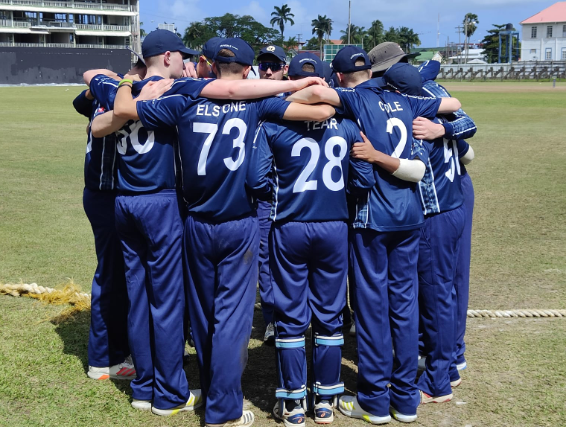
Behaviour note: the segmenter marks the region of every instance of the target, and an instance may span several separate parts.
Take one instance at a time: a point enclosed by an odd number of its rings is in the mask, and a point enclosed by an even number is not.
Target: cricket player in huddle
[[[274,301],[269,264],[269,260],[268,237],[271,226],[270,216],[271,206],[271,200],[258,200],[257,212],[260,230],[259,269],[259,273],[258,282],[262,312],[266,328],[264,336],[264,342],[269,345],[275,344],[275,336],[273,319]],[[261,49],[257,57],[258,67],[260,79],[275,80],[283,80],[289,68],[286,62],[286,53],[280,46],[268,45]]]
[[[91,123],[98,110],[103,111],[107,108],[94,99],[88,88],[80,94],[73,102],[75,109],[90,119],[87,131],[87,144],[84,167],[85,188],[83,194],[83,205],[94,234],[97,267],[92,281],[91,302],[91,321],[88,345],[88,377],[99,380],[110,379],[134,379],[136,374],[130,355],[127,331],[128,300],[124,272],[124,262],[115,225],[116,173],[116,138],[114,134],[99,138],[92,135]],[[138,61],[130,72],[145,75],[146,67],[142,59]]]
[[[464,164],[460,164],[461,185],[464,198],[465,224],[462,236],[456,271],[456,276],[454,280],[456,295],[455,303],[457,312],[456,317],[457,326],[456,337],[456,354],[455,363],[458,371],[465,369],[467,364],[464,354],[465,348],[464,335],[465,335],[469,295],[469,283],[471,252],[471,239],[474,199],[474,191],[471,177],[467,172]],[[471,138],[477,130],[475,122],[461,109],[454,113],[456,119],[452,122],[446,122],[441,125],[424,120],[414,126],[418,132],[417,136],[423,139],[434,139],[442,136],[448,139],[458,138],[463,139]],[[443,86],[435,82],[437,76],[440,69],[440,62],[441,58],[438,54],[436,60],[427,61],[418,68],[423,81],[423,96],[440,97],[451,97]],[[452,382],[456,378],[451,378]]]
[[[417,261],[420,232],[424,219],[416,194],[416,184],[424,175],[425,165],[420,159],[411,160],[412,122],[418,116],[435,117],[438,112],[454,112],[461,106],[456,99],[431,99],[399,95],[393,92],[383,91],[371,77],[371,64],[366,52],[352,45],[339,51],[332,63],[342,88],[337,90],[326,88],[319,90],[309,88],[292,95],[289,100],[308,103],[327,102],[337,107],[337,111],[355,119],[370,141],[354,145],[351,155],[374,164],[375,185],[367,198],[358,199],[351,246],[354,268],[356,300],[355,304],[359,362],[358,367],[358,397],[344,396],[339,401],[339,411],[349,416],[365,419],[376,424],[389,422],[392,414],[396,419],[407,422],[415,421],[420,395],[415,383],[418,355]],[[397,367],[393,370],[393,358]]]
[[[455,293],[454,281],[461,238],[465,222],[465,213],[461,183],[460,162],[465,164],[470,162],[474,155],[472,148],[463,139],[451,139],[441,136],[431,141],[415,141],[413,151],[426,165],[425,175],[419,183],[419,191],[425,217],[425,222],[421,230],[418,267],[419,277],[419,302],[421,325],[426,363],[426,367],[417,384],[421,392],[421,403],[437,403],[449,401],[452,397],[452,388],[457,387],[461,381],[454,362],[456,320],[453,300]],[[389,89],[416,96],[422,93],[422,77],[414,66],[407,64],[395,64],[387,70],[383,77],[383,82]],[[446,120],[441,117],[434,120],[439,125]]]
[[[335,110],[328,105],[310,106],[290,103],[275,97],[249,102],[213,101],[198,97],[198,92],[219,82],[233,83],[246,77],[250,71],[254,56],[252,48],[241,39],[229,38],[219,44],[212,70],[220,78],[214,81],[186,80],[186,93],[180,91],[149,102],[135,102],[127,88],[118,92],[114,112],[119,117],[140,121],[148,131],[177,128],[179,137],[179,146],[182,168],[183,194],[189,213],[185,224],[183,253],[188,285],[191,323],[198,356],[202,391],[206,402],[205,421],[207,426],[235,424],[250,427],[254,419],[252,411],[243,411],[243,396],[241,388],[241,378],[247,359],[247,347],[251,330],[257,275],[257,255],[259,242],[257,218],[254,205],[246,190],[245,181],[252,142],[260,121],[268,118],[321,121],[333,115]],[[268,82],[260,86],[258,81],[238,82],[248,89],[246,96],[256,98],[265,94],[257,91],[257,87],[273,88],[272,94],[302,88],[314,83],[324,83],[321,79],[310,78],[299,82]]]
[[[120,132],[123,138],[119,146],[120,158],[119,182],[121,194],[117,206],[118,227],[125,255],[128,292],[132,308],[130,312],[130,346],[139,377],[132,382],[133,398],[132,405],[139,409],[150,409],[158,415],[169,415],[193,409],[201,403],[200,390],[189,391],[182,365],[184,342],[183,328],[185,291],[183,284],[181,261],[181,241],[182,225],[180,221],[175,190],[175,148],[177,141],[176,129],[164,128],[148,131],[139,121],[128,122]],[[163,77],[180,77],[184,66],[182,53],[186,49],[178,37],[170,32],[157,30],[147,36],[142,47],[148,66],[148,78],[133,88],[137,94],[141,85],[161,93],[163,88],[171,85],[170,81],[154,83]],[[189,79],[176,81],[172,89],[193,97],[200,95],[225,98],[263,97],[285,91],[298,89],[320,81],[314,79],[298,84],[287,82],[264,84],[260,82],[235,82],[216,80],[197,81]],[[100,97],[113,98],[122,86],[132,89],[133,84],[126,80],[121,86],[102,75],[94,77],[87,73],[86,80],[101,91]],[[96,118],[101,135],[114,131],[122,126],[125,120],[111,112]],[[155,208],[164,213],[155,218]],[[159,262],[171,257],[164,264]],[[146,282],[146,276],[153,279]],[[168,211],[171,218],[165,217]]]
[[[273,222],[269,242],[269,255],[275,305],[276,341],[279,379],[276,394],[278,401],[273,411],[275,416],[283,420],[286,426],[304,426],[307,395],[307,363],[305,349],[305,332],[312,323],[313,344],[311,391],[314,403],[314,418],[316,423],[331,423],[334,417],[335,398],[345,390],[340,380],[341,362],[341,347],[343,343],[341,311],[345,304],[347,269],[347,218],[346,189],[349,182],[366,192],[375,184],[371,165],[362,161],[350,160],[349,152],[352,145],[361,139],[359,127],[352,121],[339,117],[320,123],[310,121],[298,122],[263,123],[254,144],[249,171],[248,185],[261,197],[272,199],[270,217]],[[323,69],[319,57],[306,53],[295,56],[289,65],[289,79],[297,79],[323,75]]]

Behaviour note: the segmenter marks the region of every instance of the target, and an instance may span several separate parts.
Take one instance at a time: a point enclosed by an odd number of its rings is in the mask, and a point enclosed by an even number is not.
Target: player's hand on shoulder
[[[299,90],[306,87],[314,85],[320,85],[325,87],[329,87],[329,86],[322,78],[318,77],[306,77],[306,78],[294,81],[297,85],[297,90]]]
[[[185,65],[182,76],[183,77],[199,78],[198,77],[194,63],[189,61],[185,63]]]
[[[430,120],[426,118],[421,117],[417,117],[413,122],[413,137],[417,139],[426,140],[434,140],[445,135],[445,128],[440,124],[435,123]]]
[[[359,132],[363,141],[364,142],[358,142],[353,145],[350,154],[352,158],[363,160],[370,163],[374,162],[376,156],[377,150],[373,146],[373,145],[363,132]]]
[[[173,79],[160,79],[162,80],[148,82],[143,88],[140,93],[138,100],[149,100],[158,98],[163,95],[166,91],[170,89],[174,81]]]
[[[124,79],[135,81],[141,81],[142,79],[140,75],[138,74],[126,74],[125,76],[124,74]]]

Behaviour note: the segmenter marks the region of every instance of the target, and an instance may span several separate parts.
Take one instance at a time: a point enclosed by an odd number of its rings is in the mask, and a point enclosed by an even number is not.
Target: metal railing
[[[64,22],[42,21],[38,24],[36,22],[22,21],[0,20],[0,27],[25,28],[35,27],[48,28],[67,28],[71,30],[83,30],[106,31],[126,31],[130,32],[131,30],[130,26],[112,25],[106,25],[76,24],[69,22]]]
[[[477,80],[491,80],[495,79],[500,80],[535,80],[551,78],[566,78],[566,62],[562,61],[521,61],[510,64],[490,64],[474,65],[470,64],[452,65],[442,65],[438,77],[442,79]]]
[[[25,6],[35,6],[53,8],[63,8],[86,9],[106,10],[115,11],[136,11],[135,6],[131,6],[120,4],[73,1],[63,2],[35,0],[0,0],[0,4],[4,5]]]
[[[130,31],[130,27],[128,26],[114,25],[102,24],[98,25],[90,24],[76,24],[76,29],[81,30],[85,30],[108,31]]]
[[[76,45],[68,43],[22,43],[4,42],[0,42],[0,47],[39,47],[62,48],[75,48],[98,49],[126,49],[126,45],[112,45],[90,44],[76,44]]]

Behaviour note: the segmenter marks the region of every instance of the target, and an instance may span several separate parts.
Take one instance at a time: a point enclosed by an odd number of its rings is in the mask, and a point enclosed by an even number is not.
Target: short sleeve
[[[347,117],[355,120],[358,116],[357,112],[359,111],[359,96],[354,89],[344,88],[334,88],[339,96],[342,106],[340,107],[336,107],[336,112]]]
[[[290,102],[284,100],[278,97],[271,97],[260,100],[258,106],[259,119],[263,120],[281,120],[290,104]]]
[[[188,78],[189,77],[175,80],[171,88],[164,95],[170,95],[175,94],[184,95],[193,98],[193,99],[199,97],[201,92],[205,86],[215,80],[213,79],[202,79]]]
[[[92,114],[93,104],[93,100],[89,100],[86,96],[87,89],[83,91],[83,92],[76,97],[73,101],[73,105],[76,111],[80,114],[90,119]]]
[[[113,109],[113,106],[119,82],[106,76],[102,74],[97,74],[91,81],[89,86],[92,94],[97,101],[103,106],[107,109]]]
[[[138,115],[144,127],[149,130],[154,130],[160,127],[172,127],[177,125],[183,113],[188,106],[189,98],[183,95],[171,95],[153,100],[141,101],[136,103]]]
[[[412,143],[410,160],[418,159],[422,161],[425,165],[429,162],[430,154],[434,147],[434,141],[420,140],[413,138]]]
[[[437,115],[439,107],[440,107],[441,99],[437,98],[432,98],[422,97],[407,95],[403,94],[411,106],[411,109],[413,113],[413,119],[414,119],[420,116],[422,117],[433,118]]]

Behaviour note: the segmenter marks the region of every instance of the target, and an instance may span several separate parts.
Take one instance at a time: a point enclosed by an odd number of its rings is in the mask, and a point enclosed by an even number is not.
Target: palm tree
[[[410,29],[406,27],[401,27],[398,29],[399,43],[405,52],[409,54],[414,45],[420,46],[421,43],[418,34],[414,33],[413,29]]]
[[[465,37],[471,37],[475,32],[477,28],[477,24],[479,24],[479,20],[477,14],[469,13],[467,13],[463,21],[464,27],[462,32],[464,33]]]
[[[283,36],[285,24],[286,22],[290,22],[291,25],[295,25],[293,20],[294,14],[289,12],[292,10],[285,4],[280,7],[274,6],[275,11],[271,13],[272,19],[271,17],[270,23],[272,27],[276,24],[280,27],[281,37],[284,41],[284,36]]]
[[[325,35],[329,38],[332,31],[332,20],[324,15],[325,16],[318,15],[318,17],[312,20],[311,24],[313,28],[312,34],[316,34],[318,39],[321,52],[322,54],[322,41]]]
[[[364,27],[359,27],[351,23],[350,28],[350,44],[363,44],[363,40],[367,33]],[[341,30],[342,34],[341,39],[344,43],[348,43],[348,26],[345,30]]]
[[[382,23],[379,19],[372,22],[371,26],[368,31],[369,41],[369,45],[370,49],[379,44],[385,41],[384,34],[384,28]]]

